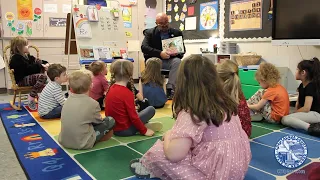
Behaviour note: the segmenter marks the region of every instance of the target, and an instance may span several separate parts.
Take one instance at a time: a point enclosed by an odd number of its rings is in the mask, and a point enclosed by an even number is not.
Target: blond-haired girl
[[[11,56],[9,65],[10,69],[14,69],[14,76],[16,81],[19,86],[31,86],[33,87],[31,91],[28,96],[28,105],[31,110],[35,110],[36,108],[35,98],[39,95],[36,95],[41,92],[44,87],[47,80],[47,76],[43,72],[47,70],[48,66],[49,65],[47,61],[40,60],[29,54],[28,43],[27,39],[21,36],[17,36],[11,40],[10,48],[10,56]]]
[[[255,76],[260,85],[263,89],[257,91],[247,102],[250,109],[255,113],[252,117],[252,121],[259,121],[264,120],[271,123],[280,123],[282,117],[289,114],[290,105],[288,93],[286,89],[281,85],[279,83],[280,78],[280,73],[274,65],[270,63],[261,63],[257,71]]]
[[[142,95],[143,93],[143,97],[147,99],[150,105],[156,108],[162,108],[165,104],[167,100],[166,94],[165,91],[166,87],[164,82],[164,78],[161,74],[162,61],[158,58],[149,58],[146,63],[146,68],[142,73],[141,80],[140,78],[139,85],[139,90]]]
[[[240,119],[242,126],[243,129],[250,138],[251,133],[251,129],[252,127],[251,122],[250,111],[246,102],[246,100],[242,91],[241,88],[240,80],[238,74],[238,65],[234,62],[230,60],[227,60],[222,63],[218,64],[217,69],[218,73],[220,77],[223,81],[224,83],[223,87],[226,92],[231,95],[231,99],[232,97],[235,102],[238,102],[238,115]]]
[[[111,70],[111,83],[105,99],[105,112],[106,116],[110,116],[114,118],[116,122],[116,125],[114,129],[114,134],[118,136],[134,136],[138,131],[142,135],[149,136],[153,136],[154,131],[160,131],[162,128],[162,124],[157,122],[152,123],[148,123],[155,114],[155,110],[151,105],[138,113],[136,112],[134,99],[135,97],[134,92],[127,88],[128,82],[132,79],[133,71],[133,63],[127,60],[115,60],[111,65],[110,72]]]
[[[162,141],[158,140],[151,149],[146,152],[141,160],[137,159],[131,161],[130,169],[139,178],[148,178],[157,177],[164,180],[175,179],[243,179],[247,171],[251,158],[251,154],[249,140],[245,132],[242,130],[240,120],[237,114],[237,104],[222,87],[222,82],[218,75],[213,63],[206,57],[195,55],[191,55],[183,60],[179,68],[177,79],[176,93],[173,100],[174,113],[177,119],[172,129],[165,134]]]

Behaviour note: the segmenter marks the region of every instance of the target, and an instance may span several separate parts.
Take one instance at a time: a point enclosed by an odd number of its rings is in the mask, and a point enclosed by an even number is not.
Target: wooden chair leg
[[[15,103],[16,103],[16,100],[17,92],[14,90],[13,100],[11,101],[10,102],[11,107],[16,110],[21,110],[20,105],[18,108]]]
[[[21,97],[22,99],[21,95],[21,91],[19,91],[19,99],[18,106],[20,110],[21,108]]]

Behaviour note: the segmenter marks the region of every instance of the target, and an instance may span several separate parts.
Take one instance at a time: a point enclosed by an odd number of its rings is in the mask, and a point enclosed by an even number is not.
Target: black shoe
[[[308,129],[308,133],[313,136],[317,136],[320,137],[320,123],[313,123],[312,125],[311,123]]]
[[[167,89],[167,98],[168,100],[172,100],[174,96],[174,92],[173,89]]]
[[[65,98],[68,98],[69,97],[69,93],[67,93],[69,92],[65,93]]]

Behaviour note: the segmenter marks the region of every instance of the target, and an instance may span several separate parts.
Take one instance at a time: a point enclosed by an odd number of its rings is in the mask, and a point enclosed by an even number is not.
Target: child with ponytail
[[[112,63],[110,68],[111,74],[111,83],[105,99],[105,112],[106,116],[110,116],[115,119],[116,123],[114,130],[114,134],[118,136],[134,136],[138,131],[142,135],[149,136],[153,136],[154,131],[160,131],[162,128],[162,123],[156,122],[148,123],[155,114],[155,109],[151,106],[148,107],[141,111],[142,112],[137,113],[135,107],[135,103],[134,86],[132,86],[133,64],[127,60],[117,60]],[[131,90],[127,87],[130,81],[131,86]]]
[[[298,129],[302,129],[306,131],[310,134],[316,136],[320,136],[320,102],[319,104],[320,96],[320,63],[318,58],[314,58],[311,60],[304,60],[299,63],[297,67],[296,76],[296,80],[300,80],[302,82],[298,88],[299,95],[296,104],[296,112],[287,116],[283,117],[282,124],[290,127]]]
[[[241,89],[240,80],[238,74],[238,65],[232,61],[231,60],[227,60],[217,65],[217,71],[219,75],[223,82],[224,82],[223,87],[226,93],[231,95],[231,97],[234,101],[238,103],[238,115],[240,119],[241,123],[243,129],[250,138],[251,133],[251,129],[252,127],[251,122],[250,111],[243,93]]]

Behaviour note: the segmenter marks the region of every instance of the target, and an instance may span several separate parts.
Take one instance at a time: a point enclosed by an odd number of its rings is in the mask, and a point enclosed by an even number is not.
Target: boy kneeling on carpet
[[[38,108],[38,112],[41,118],[48,119],[60,118],[61,117],[61,113],[62,107],[65,101],[65,99],[62,90],[61,84],[67,82],[67,78],[66,67],[63,66],[59,64],[52,64],[48,67],[47,74],[47,75],[51,81],[47,84],[40,94]]]
[[[59,142],[63,147],[73,149],[89,149],[93,147],[97,142],[109,140],[113,134],[112,130],[115,124],[115,120],[111,117],[107,117],[103,119],[100,114],[101,109],[99,103],[93,99],[89,97],[89,91],[92,85],[92,73],[87,70],[79,70],[72,73],[69,77],[70,94],[64,105],[62,109],[61,118],[61,131],[59,135]]]

